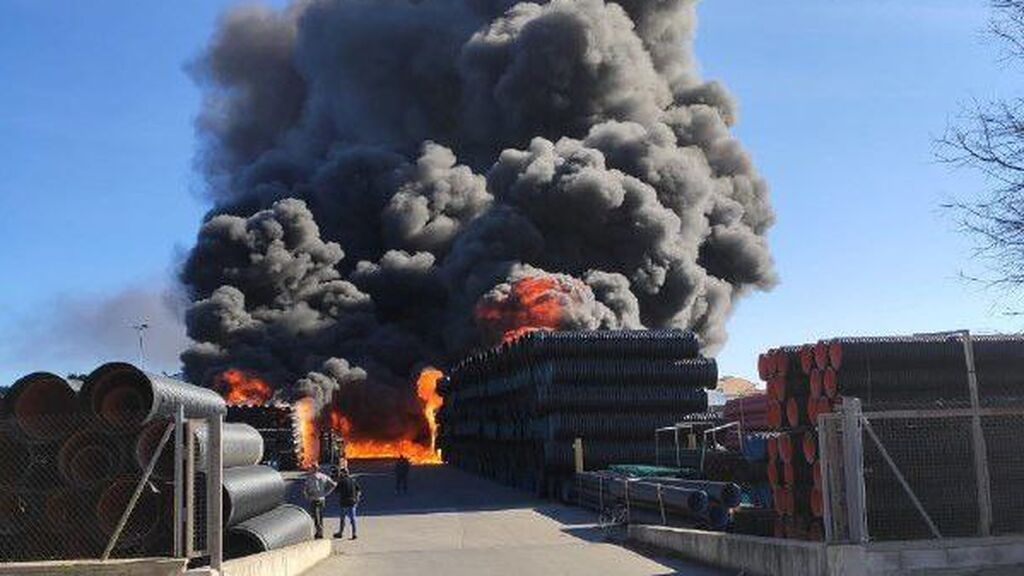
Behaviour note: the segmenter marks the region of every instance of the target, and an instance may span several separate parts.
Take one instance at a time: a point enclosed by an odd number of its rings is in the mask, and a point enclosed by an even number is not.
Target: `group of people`
[[[333,473],[325,473],[317,466],[309,467],[303,488],[303,494],[309,502],[310,511],[315,524],[315,538],[323,539],[323,521],[326,499],[332,492],[336,492],[341,512],[339,529],[333,538],[343,538],[347,521],[351,526],[351,540],[357,540],[357,531],[356,512],[361,499],[362,491],[357,479],[349,472],[347,462],[343,457]],[[396,494],[408,493],[408,478],[412,463],[403,455],[395,463],[394,470]]]

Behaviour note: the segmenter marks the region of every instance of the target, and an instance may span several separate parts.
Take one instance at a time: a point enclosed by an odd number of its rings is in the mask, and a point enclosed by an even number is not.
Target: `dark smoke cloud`
[[[256,370],[288,395],[314,395],[324,403],[333,395],[363,428],[398,435],[416,406],[409,380],[425,363],[442,363],[491,337],[472,315],[480,302],[502,301],[519,278],[549,276],[566,289],[564,327],[594,328],[693,327],[710,353],[726,340],[725,323],[735,300],[752,289],[770,289],[776,278],[765,235],[774,221],[766,185],[729,129],[737,118],[734,102],[720,84],[699,79],[691,47],[697,17],[691,0],[554,0],[536,3],[485,0],[305,0],[280,11],[247,7],[229,11],[193,71],[205,94],[198,125],[201,142],[200,162],[214,206],[181,273],[194,302],[187,316],[189,336],[196,342],[183,356],[188,376],[205,383],[228,366]]]
[[[180,369],[179,354],[189,346],[182,320],[183,300],[169,285],[168,280],[156,280],[133,285],[111,294],[97,295],[62,295],[34,310],[31,316],[13,322],[9,332],[0,335],[0,361],[9,366],[17,366],[24,371],[43,370],[84,373],[111,359],[120,359],[135,363],[139,359],[138,336],[132,326],[144,321],[150,326],[145,332],[146,369],[174,373]]]

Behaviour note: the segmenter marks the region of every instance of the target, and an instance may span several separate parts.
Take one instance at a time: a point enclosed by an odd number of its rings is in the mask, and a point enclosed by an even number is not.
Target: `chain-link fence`
[[[874,541],[983,536],[1024,533],[1024,462],[1020,442],[1024,435],[1024,407],[938,408],[930,405],[916,409],[862,412],[857,398],[845,398],[840,412],[819,416],[819,446],[822,465],[826,536],[830,541]]]
[[[102,424],[72,403],[61,405],[22,394],[15,406],[6,406],[0,421],[0,563],[27,561],[161,556],[194,557],[208,555],[206,541],[208,510],[205,496],[208,473],[214,460],[209,445],[200,450],[195,443],[208,435],[188,434],[206,422],[182,420],[181,433],[176,433],[175,420],[156,420],[142,425],[150,415],[119,408],[120,425]],[[180,441],[180,466],[175,466],[176,440]],[[192,535],[191,546],[184,545],[188,534]],[[176,502],[183,503],[176,514]],[[193,457],[187,458],[189,444]],[[55,412],[54,406],[66,408]]]

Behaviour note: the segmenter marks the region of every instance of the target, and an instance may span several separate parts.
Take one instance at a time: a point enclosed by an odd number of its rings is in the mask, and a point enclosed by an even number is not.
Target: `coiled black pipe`
[[[80,394],[85,406],[109,429],[124,432],[158,419],[174,417],[179,405],[183,407],[186,418],[203,418],[227,412],[225,402],[216,392],[164,376],[145,372],[128,363],[114,362],[101,365],[87,377]]]
[[[69,382],[54,374],[46,372],[35,372],[21,378],[15,382],[5,396],[4,400],[7,408],[13,416],[16,424],[29,441],[52,442],[66,435],[75,428],[78,418],[76,398],[76,391]]]
[[[249,519],[228,529],[226,534],[225,553],[231,559],[277,549],[311,540],[314,534],[313,520],[305,510],[297,506],[284,504],[258,516]]]
[[[225,526],[233,526],[272,510],[283,502],[286,488],[284,480],[278,471],[267,466],[249,466],[225,469],[223,477],[223,518]]]
[[[248,424],[240,423],[225,423],[222,428],[223,464],[224,469],[257,465],[263,457],[264,445],[263,438],[257,430]],[[152,458],[170,421],[158,420],[147,426],[138,437],[134,447],[134,455],[136,462],[141,469],[145,469]],[[208,467],[209,447],[208,428],[204,422],[194,429],[194,461],[196,471],[206,471]],[[154,470],[156,477],[163,479],[173,478],[174,468],[173,444],[169,444],[162,452]]]

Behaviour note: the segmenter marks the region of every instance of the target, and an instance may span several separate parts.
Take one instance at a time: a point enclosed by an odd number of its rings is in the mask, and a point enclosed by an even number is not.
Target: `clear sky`
[[[701,6],[697,50],[705,76],[723,81],[740,101],[739,135],[770,183],[778,221],[770,237],[782,282],[774,291],[744,299],[730,324],[731,338],[720,357],[721,373],[754,377],[756,353],[768,347],[836,335],[904,333],[953,329],[1020,330],[1021,319],[1004,313],[1019,302],[959,279],[960,271],[976,272],[969,243],[938,205],[982,186],[978,178],[934,162],[932,142],[965,101],[1011,94],[1020,71],[998,59],[999,51],[981,34],[990,12],[985,0],[706,0]],[[0,385],[30,370],[87,371],[101,360],[138,357],[132,323],[149,320],[149,367],[174,371],[176,351],[185,343],[182,329],[167,305],[174,262],[193,240],[205,206],[198,194],[202,186],[191,165],[195,146],[192,124],[199,97],[185,69],[206,41],[217,16],[228,3],[196,0],[170,2],[6,0],[0,3],[0,349]]]

